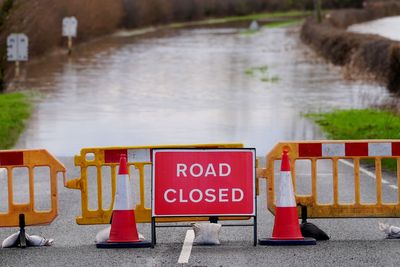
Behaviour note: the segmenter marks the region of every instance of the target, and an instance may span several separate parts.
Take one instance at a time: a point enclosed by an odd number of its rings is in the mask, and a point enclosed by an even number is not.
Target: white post
[[[68,55],[71,55],[72,51],[72,36],[68,36]]]
[[[18,78],[19,78],[20,74],[20,65],[18,60],[16,61],[15,62],[15,77]]]

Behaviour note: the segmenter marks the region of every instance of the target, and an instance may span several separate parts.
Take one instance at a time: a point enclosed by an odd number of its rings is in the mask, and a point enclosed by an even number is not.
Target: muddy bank
[[[369,5],[362,9],[341,10],[326,14],[321,24],[319,24],[312,18],[308,19],[303,26],[301,32],[301,37],[304,42],[308,44],[319,54],[334,64],[344,66],[344,73],[347,78],[373,80],[387,87],[391,92],[400,93],[400,42],[393,41],[377,35],[370,35],[347,32],[346,28],[350,25],[389,16],[400,15],[400,3],[394,1]]]

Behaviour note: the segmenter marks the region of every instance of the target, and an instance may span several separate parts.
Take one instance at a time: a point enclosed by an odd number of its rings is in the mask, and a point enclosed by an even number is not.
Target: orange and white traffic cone
[[[119,170],[116,183],[117,183],[116,192],[113,209],[110,234],[109,239],[105,242],[95,244],[99,248],[120,248],[143,247],[151,247],[151,242],[140,240],[137,229],[132,198],[131,188],[130,187],[126,155],[122,154],[121,153]]]
[[[312,238],[304,238],[301,233],[299,224],[292,180],[288,153],[285,149],[282,156],[281,166],[280,183],[278,188],[275,213],[275,219],[272,238],[258,240],[260,245],[316,245],[316,240]]]

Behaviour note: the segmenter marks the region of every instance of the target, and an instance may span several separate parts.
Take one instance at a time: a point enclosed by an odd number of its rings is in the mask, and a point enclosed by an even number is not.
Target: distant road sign
[[[153,170],[152,197],[153,217],[166,216],[217,216],[221,215],[234,216],[255,216],[255,149],[248,149],[153,149]]]
[[[10,34],[7,39],[7,60],[10,61],[27,61],[28,59],[28,50],[29,42],[28,37],[24,34],[19,34],[13,33],[15,34]]]
[[[64,19],[63,17],[62,28],[62,35],[68,37],[76,37],[77,35],[77,30],[78,22],[76,18],[74,17],[65,17]]]

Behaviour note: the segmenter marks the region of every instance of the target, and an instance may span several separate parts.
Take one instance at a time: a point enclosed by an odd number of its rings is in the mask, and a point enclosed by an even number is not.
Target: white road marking
[[[360,171],[362,172],[368,176],[372,178],[376,179],[376,178],[375,174],[370,171],[367,170],[360,166]],[[344,164],[350,167],[354,168],[354,164],[345,160],[341,159],[339,161]]]
[[[376,177],[375,173],[372,172],[367,170],[360,166],[360,171],[366,175],[374,179],[376,179]],[[354,168],[354,164],[345,160],[341,159],[339,161],[344,164],[350,167]],[[382,178],[382,184],[388,184],[390,183],[386,180]],[[397,189],[397,186],[392,185],[388,185],[392,188],[393,188]]]
[[[360,172],[361,172],[370,177],[374,179],[376,179],[376,174],[360,166]],[[343,159],[338,160],[345,165],[350,166],[348,167],[354,168],[354,164],[350,162]],[[318,173],[318,176],[331,176],[334,174],[330,173]],[[296,173],[296,176],[308,176],[311,174],[307,173]],[[382,184],[389,184],[389,181],[386,180],[382,178]],[[395,185],[387,185],[390,187],[394,189],[398,189],[399,188]],[[280,173],[275,173],[275,175],[279,175],[281,173],[279,172]]]
[[[186,234],[182,249],[180,256],[178,260],[178,263],[188,263],[191,252],[194,239],[195,235],[193,230],[188,230],[186,233]]]

